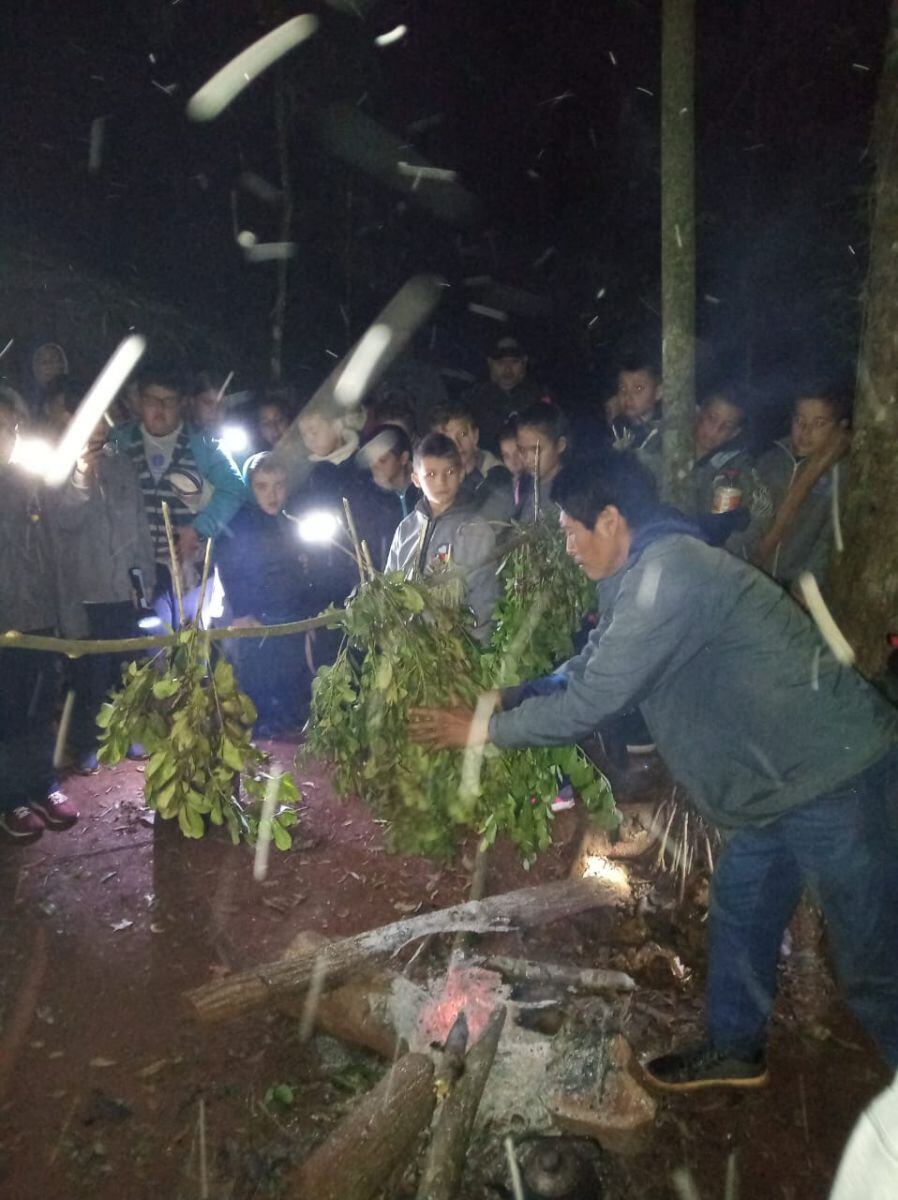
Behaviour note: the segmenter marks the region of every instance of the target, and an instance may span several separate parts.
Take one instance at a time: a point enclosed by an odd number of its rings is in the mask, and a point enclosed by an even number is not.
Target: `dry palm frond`
[[[701,866],[712,872],[714,865],[714,853],[719,841],[719,835],[695,810],[687,800],[679,795],[675,785],[669,797],[659,802],[653,814],[650,827],[655,837],[659,839],[656,865],[678,878],[680,899],[684,894],[687,880],[695,867]]]

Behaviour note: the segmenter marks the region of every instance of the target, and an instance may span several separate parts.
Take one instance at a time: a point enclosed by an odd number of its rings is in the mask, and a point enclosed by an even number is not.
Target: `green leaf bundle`
[[[185,837],[202,838],[208,823],[227,826],[233,841],[256,841],[261,821],[266,820],[271,837],[278,849],[288,849],[292,842],[291,827],[296,823],[299,794],[291,775],[270,773],[267,756],[250,741],[257,713],[250,699],[240,691],[231,665],[221,656],[212,667],[210,642],[195,625],[186,626],[177,636],[177,642],[155,659],[127,664],[122,687],[102,708],[97,719],[102,731],[98,757],[103,764],[119,763],[132,743],[142,744],[149,757],[145,772],[145,802],[164,819],[176,819]],[[270,816],[261,812],[267,795]]]

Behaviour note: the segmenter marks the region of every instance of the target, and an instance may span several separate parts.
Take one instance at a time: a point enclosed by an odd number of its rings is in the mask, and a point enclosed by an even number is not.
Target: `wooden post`
[[[380,1193],[394,1171],[406,1161],[417,1138],[430,1121],[435,1105],[433,1082],[434,1068],[429,1058],[420,1054],[408,1054],[401,1058],[376,1087],[372,1089],[314,1152],[298,1171],[293,1190],[286,1193],[300,1200],[367,1200]]]
[[[666,502],[684,504],[689,495],[694,452],[695,366],[695,303],[694,0],[663,0],[661,155],[662,358],[664,389],[664,412],[662,492]]]
[[[871,236],[854,414],[854,430],[842,524],[844,548],[832,567],[832,597],[839,624],[855,651],[860,669],[871,676],[881,673],[887,653],[886,634],[898,631],[898,488],[895,481],[895,465],[898,454],[898,292],[898,142],[898,5],[893,0],[874,125],[873,146],[876,159]]]

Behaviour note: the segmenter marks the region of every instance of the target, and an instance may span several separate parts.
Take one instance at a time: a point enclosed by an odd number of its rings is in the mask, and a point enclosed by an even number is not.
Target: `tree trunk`
[[[667,502],[683,504],[688,500],[694,452],[695,362],[694,81],[694,0],[663,0],[661,151],[662,362],[664,385],[664,427],[662,493]]]
[[[858,366],[853,442],[849,463],[849,481],[843,513],[844,550],[832,565],[832,594],[839,623],[855,651],[860,669],[870,677],[881,673],[887,653],[886,634],[898,630],[898,492],[894,469],[898,456],[898,243],[898,9],[893,3],[874,125],[873,143],[876,162],[869,264]]]
[[[435,1105],[432,1061],[422,1054],[409,1054],[400,1059],[391,1071],[369,1092],[299,1169],[291,1195],[300,1200],[367,1200],[382,1190],[392,1174],[408,1157],[418,1136],[430,1121]]]
[[[384,927],[335,942],[282,961],[262,965],[188,992],[186,997],[196,1016],[205,1023],[226,1020],[263,1007],[276,1005],[282,997],[304,991],[321,968],[326,972],[325,984],[327,988],[392,955],[408,943],[432,933],[466,930],[480,933],[508,932],[520,925],[537,925],[572,916],[589,909],[620,902],[614,887],[592,878],[562,881],[511,892],[479,902],[470,902],[400,921]]]

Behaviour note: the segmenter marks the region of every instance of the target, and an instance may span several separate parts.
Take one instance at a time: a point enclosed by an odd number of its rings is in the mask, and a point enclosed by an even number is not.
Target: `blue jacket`
[[[241,473],[232,459],[220,446],[217,440],[198,428],[188,426],[190,449],[201,475],[215,490],[208,505],[198,513],[191,523],[198,533],[205,538],[214,538],[226,525],[247,500],[248,492]],[[142,439],[140,424],[135,421],[115,428],[110,434],[110,443],[123,449],[134,444]]]
[[[612,715],[639,705],[660,752],[675,779],[684,786],[700,810],[724,829],[759,826],[841,785],[884,756],[898,741],[897,713],[860,675],[836,662],[803,610],[767,576],[727,552],[706,545],[668,521],[638,531],[625,567],[599,587],[601,619],[582,653],[565,663],[550,694],[534,695],[490,720],[491,739],[505,748],[575,743]]]

